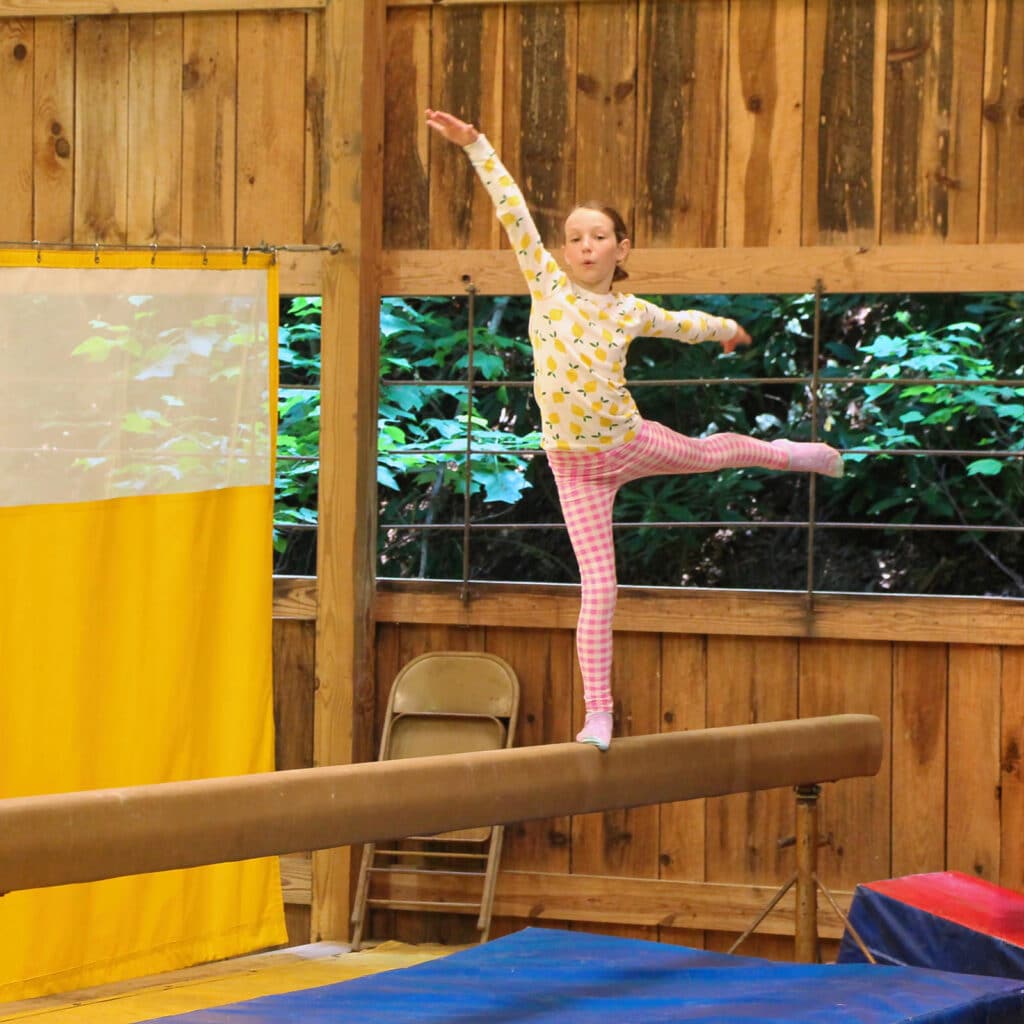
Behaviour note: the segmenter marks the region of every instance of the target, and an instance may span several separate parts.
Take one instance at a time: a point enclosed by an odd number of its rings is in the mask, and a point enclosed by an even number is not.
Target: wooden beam
[[[325,7],[328,0],[0,0],[0,18],[61,17],[150,14],[235,13],[263,10],[311,10]]]
[[[527,871],[503,870],[498,877],[493,914],[528,923],[547,921],[572,921],[642,927],[663,926],[726,932],[742,932],[770,901],[778,887],[770,886]],[[439,872],[431,873],[383,873],[374,882],[373,895],[399,901],[462,902],[479,899],[480,877],[462,878]],[[308,858],[297,856],[281,857],[282,889],[285,904],[303,907],[310,904],[310,874]],[[791,889],[758,928],[759,933],[793,936],[795,900]],[[839,940],[845,928],[842,920],[824,900],[819,908],[818,937]],[[853,892],[831,891],[842,912],[848,913]],[[439,905],[436,912],[461,912]]]
[[[805,593],[624,587],[620,589],[615,618],[615,629],[641,632],[751,636],[767,636],[976,644],[1024,645],[1024,603],[1018,599],[884,596],[880,595],[815,594],[810,604]],[[460,584],[395,582],[381,583],[377,599],[378,622],[563,629],[574,629],[579,608],[579,587],[565,585],[473,583],[469,602],[462,601]]]
[[[882,760],[882,726],[874,715],[834,716],[634,737],[616,741],[605,754],[583,744],[569,743],[286,771],[0,800],[0,891],[37,888],[310,850],[341,847],[402,836],[618,809],[877,774]]]
[[[1020,599],[862,594],[815,594],[811,605],[804,593],[753,591],[620,587],[614,626],[619,630],[680,635],[773,636],[783,637],[981,644],[1024,646],[1024,605]],[[498,583],[473,583],[468,604],[461,599],[461,585],[432,581],[380,581],[375,604],[375,622],[429,624],[487,627],[574,629],[579,606],[579,590],[574,585]],[[317,580],[310,577],[274,577],[274,618],[312,620],[317,614]]]
[[[369,754],[353,744],[372,742],[373,724],[355,718],[355,709],[373,708],[374,676],[373,663],[377,429],[376,406],[379,347],[379,295],[377,269],[381,234],[385,8],[375,0],[331,0],[324,15],[325,92],[324,101],[323,238],[340,241],[345,249],[327,259],[323,281],[321,404],[314,765],[344,764]],[[314,940],[348,938],[351,868],[348,849],[322,850],[314,856],[311,931]]]
[[[1024,244],[882,246],[865,248],[833,246],[737,248],[635,249],[629,256],[630,289],[639,294],[710,294],[802,293],[813,291],[819,279],[827,292],[912,292],[1013,291],[1024,288]],[[390,295],[440,295],[461,293],[471,282],[480,294],[525,294],[525,283],[509,250],[387,250],[382,255],[382,293]]]

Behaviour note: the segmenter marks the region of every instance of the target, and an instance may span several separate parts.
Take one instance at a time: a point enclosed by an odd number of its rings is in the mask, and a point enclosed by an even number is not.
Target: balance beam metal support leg
[[[882,758],[882,724],[872,715],[841,715],[618,739],[606,754],[581,744],[568,743],[177,782],[0,800],[0,892],[49,886],[378,841],[398,836],[441,832],[821,782],[877,774]]]

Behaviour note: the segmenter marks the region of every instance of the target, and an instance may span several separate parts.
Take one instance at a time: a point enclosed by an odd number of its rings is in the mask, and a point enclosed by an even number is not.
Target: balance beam
[[[834,716],[617,739],[606,754],[586,745],[571,743],[105,789],[0,800],[0,892],[51,886],[477,827],[822,782],[878,773],[882,755],[882,725],[873,715]]]

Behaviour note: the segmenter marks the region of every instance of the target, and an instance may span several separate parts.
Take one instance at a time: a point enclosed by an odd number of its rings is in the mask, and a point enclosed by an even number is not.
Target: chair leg
[[[495,826],[492,831],[485,874],[481,906],[477,927],[481,934],[481,942],[488,942],[491,922],[493,903],[503,843],[504,826]]]
[[[362,937],[364,928],[371,867],[375,856],[375,844],[369,843],[364,845],[351,918],[353,929],[351,947],[353,951],[358,951],[361,946]]]

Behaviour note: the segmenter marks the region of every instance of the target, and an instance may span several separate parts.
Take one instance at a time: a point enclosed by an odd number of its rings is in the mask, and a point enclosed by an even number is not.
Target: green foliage
[[[1024,347],[1020,343],[1024,294],[829,296],[822,302],[820,355],[814,367],[814,295],[791,296],[653,296],[660,304],[730,315],[745,325],[755,341],[751,349],[724,356],[717,345],[682,346],[659,339],[638,339],[631,352],[629,375],[642,414],[692,436],[726,429],[765,438],[809,439],[815,414],[818,438],[853,450],[844,480],[818,482],[815,517],[822,522],[1022,526],[1024,460],[985,453],[1024,450]],[[531,391],[527,301],[519,298],[477,299],[473,311],[475,402],[467,408],[466,380],[470,300],[459,298],[387,299],[382,303],[378,481],[380,498],[380,570],[383,575],[450,578],[462,575],[462,524],[466,503],[476,524],[549,523],[552,529],[474,534],[471,571],[476,578],[562,581],[576,578],[546,460],[528,454],[540,443]],[[805,586],[805,531],[733,527],[650,530],[643,522],[794,522],[808,517],[808,478],[760,471],[728,471],[721,474],[651,478],[623,488],[616,502],[615,518],[637,525],[616,531],[620,579],[623,583],[791,588]],[[1024,594],[1020,534],[823,530],[818,530],[815,585],[824,589]],[[281,451],[310,460],[285,473],[279,462],[279,522],[314,523],[317,404],[312,394],[282,389]],[[282,329],[282,374],[303,372],[306,384],[316,383],[318,300],[297,300]],[[809,384],[648,386],[646,381],[747,378],[810,378],[816,369],[820,384],[816,400]],[[932,449],[973,454],[936,457],[892,453]],[[399,528],[448,525],[446,532]],[[867,384],[842,383],[848,377],[867,378]],[[997,387],[982,382],[997,378],[1011,382]]]

